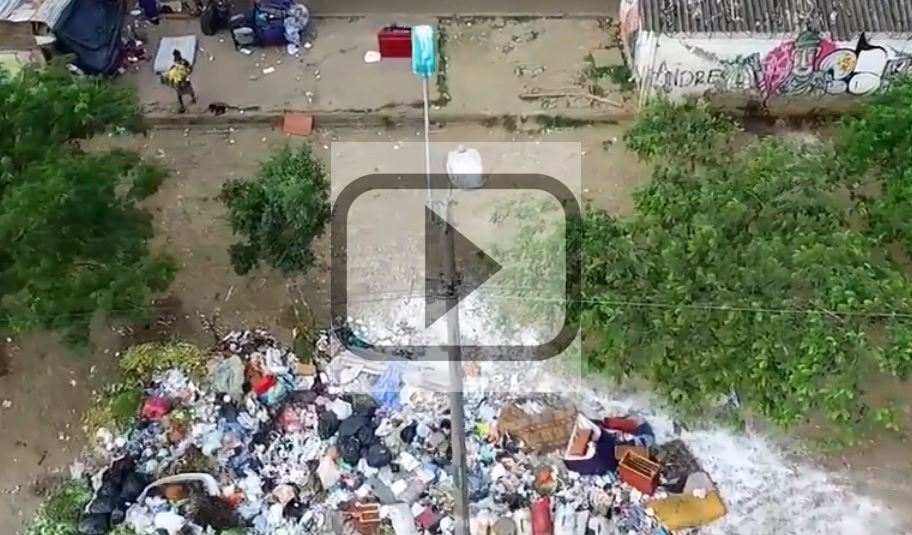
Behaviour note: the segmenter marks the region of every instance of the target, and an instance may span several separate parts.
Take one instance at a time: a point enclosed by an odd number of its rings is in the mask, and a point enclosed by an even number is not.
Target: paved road
[[[418,15],[455,14],[469,16],[473,14],[504,13],[551,15],[570,14],[602,14],[616,18],[620,6],[618,0],[468,0],[449,1],[433,0],[418,3],[413,0],[311,0],[306,3],[313,13],[318,14],[403,14]]]

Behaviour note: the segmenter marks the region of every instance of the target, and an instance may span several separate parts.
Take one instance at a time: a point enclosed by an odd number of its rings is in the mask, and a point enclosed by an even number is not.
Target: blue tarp
[[[125,3],[111,0],[73,0],[53,30],[59,44],[65,50],[76,55],[75,64],[87,74],[112,74],[119,65],[122,52],[122,39],[123,20],[125,13]]]

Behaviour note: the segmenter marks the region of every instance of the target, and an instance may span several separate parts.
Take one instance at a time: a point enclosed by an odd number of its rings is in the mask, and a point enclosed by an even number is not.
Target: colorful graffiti
[[[891,79],[907,73],[912,65],[912,57],[892,53],[883,47],[871,44],[865,34],[861,34],[853,46],[842,45],[823,37],[815,31],[804,31],[793,40],[784,42],[771,50],[758,62],[759,72],[755,73],[758,89],[767,96],[835,95],[849,94],[858,96],[869,95],[878,91]]]

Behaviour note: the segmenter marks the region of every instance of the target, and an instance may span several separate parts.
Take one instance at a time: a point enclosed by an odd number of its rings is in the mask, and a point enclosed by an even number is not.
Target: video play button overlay
[[[451,309],[460,303],[492,277],[504,268],[480,247],[471,241],[429,207],[425,207],[425,263],[426,285],[425,328],[429,327],[446,315]],[[447,257],[444,249],[448,244],[446,233],[451,233],[457,270],[457,279],[456,300],[448,302],[441,297],[445,291],[444,262]]]

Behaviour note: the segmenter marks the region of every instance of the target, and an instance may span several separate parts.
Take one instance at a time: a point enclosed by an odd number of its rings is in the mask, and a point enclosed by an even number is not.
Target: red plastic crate
[[[389,26],[380,30],[377,35],[378,41],[378,49],[382,59],[399,58],[411,58],[412,49],[411,42],[411,27]]]

